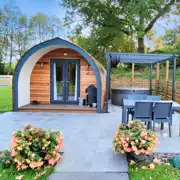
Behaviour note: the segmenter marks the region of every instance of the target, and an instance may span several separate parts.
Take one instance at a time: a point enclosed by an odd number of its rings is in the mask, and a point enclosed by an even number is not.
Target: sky
[[[56,16],[60,18],[63,18],[65,15],[66,10],[59,6],[59,2],[62,0],[0,0],[0,8],[2,8],[5,3],[11,1],[11,2],[19,7],[21,7],[20,8],[22,12],[23,13],[30,17],[31,16],[39,12],[42,12],[48,15],[52,15]],[[164,28],[172,29],[175,25],[172,21],[168,22],[168,23],[164,20],[159,20],[155,25],[153,29],[156,31],[156,37],[161,36],[163,36],[165,32]],[[147,41],[147,38],[145,42],[147,44],[145,45],[153,46],[153,42]],[[67,36],[67,32],[64,32],[64,36]],[[87,32],[89,31],[84,31]],[[63,37],[66,38],[68,37]]]
[[[59,4],[60,0],[0,0],[0,7],[4,7],[2,6],[7,2],[11,1],[11,2],[19,7],[20,7],[21,11],[27,15],[27,16],[31,16],[39,12],[42,12],[48,15],[54,15],[58,17],[63,17],[65,14],[65,10],[60,7]]]

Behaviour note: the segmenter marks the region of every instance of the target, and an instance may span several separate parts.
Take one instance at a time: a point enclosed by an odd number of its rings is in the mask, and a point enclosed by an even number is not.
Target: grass
[[[126,77],[130,78],[132,77],[132,73],[130,67],[129,69],[127,68],[113,68],[112,71],[112,75],[116,77]],[[143,68],[140,70],[136,70],[135,68],[135,78],[149,79],[149,68],[147,67]],[[161,67],[160,72],[160,79],[164,79],[165,81],[165,68],[163,67]],[[176,71],[176,81],[180,81],[180,69],[179,67]],[[169,80],[172,80],[172,76],[173,72],[172,73],[172,68],[170,68],[169,71]],[[156,70],[154,69],[152,73],[152,78],[155,79],[156,77]]]
[[[47,180],[48,176],[54,171],[54,166],[48,169],[38,171],[32,170],[30,169],[21,171],[17,171],[14,165],[12,165],[12,166],[8,168],[3,168],[1,165],[0,170],[0,180],[16,180],[17,178],[18,177],[22,175],[23,176],[22,180],[31,180],[35,179],[35,177],[44,172],[46,172],[43,175],[36,179],[37,180]]]
[[[155,165],[155,168],[151,170],[146,170],[142,169],[142,166],[144,165],[130,165],[129,168],[129,172],[130,180],[179,180],[180,178],[180,170],[172,167],[173,166],[165,165],[167,164],[163,164],[161,165]]]
[[[4,112],[11,111],[12,109],[12,86],[7,86],[5,87],[0,87],[0,112]]]

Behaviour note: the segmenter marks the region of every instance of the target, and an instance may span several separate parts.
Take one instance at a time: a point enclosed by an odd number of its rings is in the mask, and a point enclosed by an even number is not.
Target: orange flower
[[[11,141],[12,147],[15,147],[19,141],[20,142],[22,141],[20,140],[14,136],[13,135]]]
[[[28,139],[28,141],[32,141],[32,137],[31,135]]]
[[[118,132],[116,130],[114,138],[116,139],[118,136]]]
[[[57,161],[53,158],[52,158],[48,160],[48,163],[52,165],[54,165],[56,162]]]
[[[135,151],[137,151],[137,147],[133,146],[132,145],[132,150]]]
[[[43,162],[41,161],[34,161],[30,162],[29,166],[33,169],[34,169],[43,165]]]
[[[22,164],[20,168],[23,170],[28,168],[29,167],[25,164]]]
[[[142,131],[140,135],[142,137],[147,136],[147,133],[143,131]]]
[[[49,165],[46,165],[45,168],[48,169],[52,166]]]
[[[154,158],[153,163],[160,165],[161,163],[161,161],[157,159],[155,159]]]
[[[14,157],[18,154],[17,153],[14,149],[14,147],[11,152],[11,156]]]
[[[60,148],[60,146],[58,145],[56,146],[55,147],[55,151],[58,152]]]
[[[126,152],[131,152],[133,150],[130,148],[126,148]]]
[[[132,140],[130,144],[133,145],[136,143],[133,141]]]

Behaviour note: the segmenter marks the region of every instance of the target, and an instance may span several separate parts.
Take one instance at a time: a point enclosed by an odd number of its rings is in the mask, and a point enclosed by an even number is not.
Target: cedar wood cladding
[[[87,60],[83,58],[80,54],[73,50],[68,48],[60,48],[49,52],[39,59],[35,66],[34,67],[31,75],[30,86],[30,101],[36,100],[38,101],[42,104],[50,104],[50,58],[56,59],[79,59],[80,61],[80,96],[85,98],[86,97],[85,90],[88,86],[92,84],[96,85],[96,77],[90,65],[89,68],[89,74],[86,74],[86,69],[87,71],[88,64]],[[105,72],[103,68],[102,68],[100,64],[97,64],[98,68],[100,72],[102,84],[102,98],[101,107],[102,109],[104,104],[105,98],[105,85],[106,81]],[[44,64],[43,68],[40,67],[40,63]],[[67,56],[64,56],[64,53],[67,53]]]

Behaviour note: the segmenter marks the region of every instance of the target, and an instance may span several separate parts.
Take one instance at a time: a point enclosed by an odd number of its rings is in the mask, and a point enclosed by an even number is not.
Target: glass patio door
[[[51,60],[51,103],[66,103],[64,104],[78,103],[78,98],[80,94],[80,81],[79,83],[80,77],[80,71],[79,60]]]

